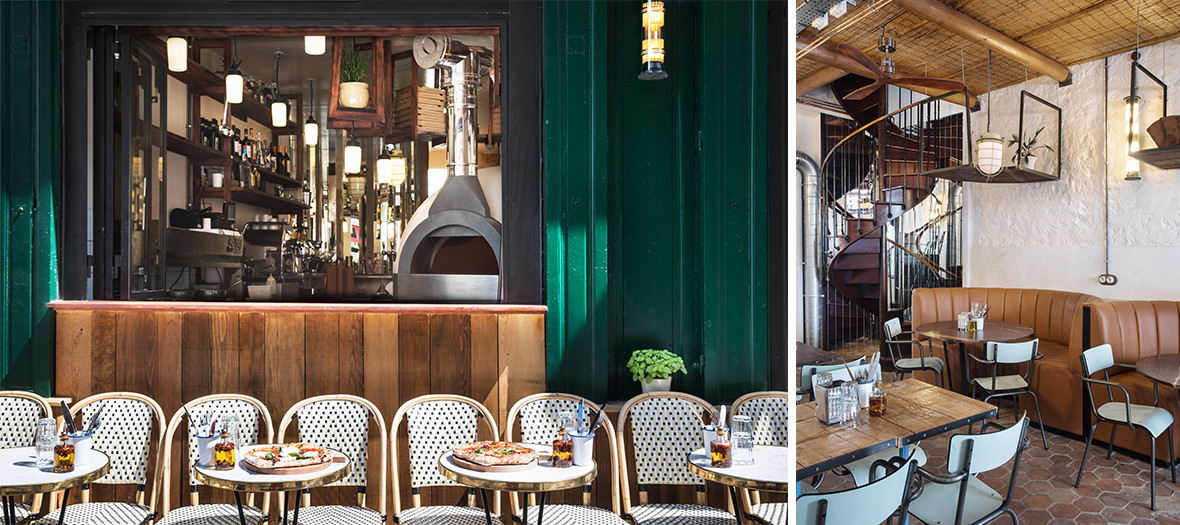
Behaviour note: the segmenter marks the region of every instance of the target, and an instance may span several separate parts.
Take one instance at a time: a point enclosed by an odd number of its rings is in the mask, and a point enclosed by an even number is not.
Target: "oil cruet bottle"
[[[879,380],[874,383],[869,400],[869,410],[870,416],[882,416],[886,415],[887,409],[887,399],[883,383]]]
[[[233,469],[236,462],[235,457],[235,443],[229,439],[229,435],[226,430],[222,430],[220,435],[221,440],[214,445],[214,463],[213,468],[217,470],[228,470]]]
[[[715,432],[716,438],[710,443],[710,452],[711,466],[715,468],[728,468],[732,466],[732,447],[728,437],[728,428],[724,426],[718,426]]]
[[[557,437],[553,442],[553,449],[552,459],[554,467],[563,468],[572,466],[572,442],[566,432],[565,428],[559,428]]]
[[[75,461],[75,446],[69,443],[67,435],[64,433],[59,436],[59,442],[54,448],[54,472],[59,473],[66,473],[73,472]]]

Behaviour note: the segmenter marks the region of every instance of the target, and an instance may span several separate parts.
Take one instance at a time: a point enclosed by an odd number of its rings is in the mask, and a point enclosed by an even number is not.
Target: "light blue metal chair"
[[[800,368],[801,373],[797,393],[802,394],[807,394],[809,399],[813,399],[812,382],[815,374],[845,369],[845,364],[836,364],[834,365],[806,365]],[[863,356],[855,360],[847,363],[847,367],[857,367],[865,364],[866,358]]]
[[[1016,412],[1019,413],[1019,396],[1031,394],[1039,421],[1042,421],[1037,394],[1030,388],[1030,382],[1034,372],[1036,361],[1044,356],[1037,351],[1039,338],[1027,342],[1008,343],[988,342],[985,347],[986,359],[981,359],[969,353],[970,358],[990,368],[990,376],[976,377],[972,379],[972,397],[975,397],[976,388],[982,389],[989,394],[983,400],[987,402],[996,397],[1012,397],[1016,406]],[[1017,365],[1021,363],[1028,363],[1023,374],[997,375],[1001,365]],[[1042,439],[1045,450],[1048,450],[1047,441],[1042,424],[1041,426]]]
[[[899,466],[900,457],[896,463],[879,459],[874,469],[876,474],[888,473],[866,485],[838,492],[801,494],[796,500],[796,523],[800,525],[822,525],[828,523],[842,525],[874,525],[890,521],[895,514],[899,523],[907,516],[910,488],[917,466],[914,461],[906,461]]]
[[[943,375],[945,364],[941,358],[934,357],[932,348],[929,341],[921,341],[910,339],[899,339],[900,335],[908,334],[912,335],[912,332],[902,331],[901,323],[899,318],[894,318],[885,322],[883,329],[885,333],[887,349],[893,361],[894,373],[894,382],[900,379],[907,373],[911,373],[918,370],[928,370],[935,373],[939,387],[944,386]],[[907,357],[906,347],[917,347],[919,357]]]
[[[1151,449],[1150,460],[1152,464],[1151,489],[1151,509],[1155,510],[1155,485],[1154,464],[1156,456],[1155,441],[1165,430],[1168,432],[1169,458],[1174,458],[1173,429],[1174,416],[1167,410],[1159,407],[1158,383],[1153,382],[1153,394],[1154,398],[1152,406],[1131,404],[1129,393],[1123,385],[1110,381],[1109,368],[1116,367],[1135,369],[1132,365],[1118,364],[1114,362],[1112,347],[1108,343],[1084,351],[1080,357],[1083,371],[1082,379],[1085,393],[1088,397],[1096,419],[1087,436],[1086,445],[1075,486],[1079,487],[1089,449],[1095,432],[1099,423],[1107,422],[1112,425],[1107,455],[1108,460],[1112,453],[1115,431],[1119,425],[1125,425],[1132,429],[1144,429],[1151,435]],[[1108,398],[1113,400],[1100,406],[1095,405],[1092,389],[1093,384],[1106,387]],[[1114,402],[1113,392],[1115,388],[1122,392],[1124,402]],[[1103,373],[1104,380],[1092,379],[1091,376],[1099,371]],[[1171,466],[1172,483],[1176,482],[1175,466]]]
[[[946,477],[934,474],[918,468],[920,478],[931,481],[923,487],[919,496],[910,505],[908,512],[929,525],[962,524],[977,524],[991,521],[1003,514],[1008,514],[1015,523],[1020,523],[1014,511],[1009,507],[1023,452],[1027,445],[1028,418],[1023,413],[1018,422],[1007,429],[994,422],[984,423],[984,433],[991,427],[1003,429],[995,432],[978,434],[963,434],[952,436],[949,445]],[[997,468],[1014,459],[1006,493],[1002,495],[978,478],[977,474]]]

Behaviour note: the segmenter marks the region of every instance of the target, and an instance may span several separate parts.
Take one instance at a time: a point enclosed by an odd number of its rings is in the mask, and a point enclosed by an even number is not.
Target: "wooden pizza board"
[[[474,463],[452,456],[452,459],[456,465],[471,470],[481,472],[513,472],[529,470],[536,467],[539,459],[535,458],[527,464],[515,465],[493,465],[487,466]]]
[[[340,453],[333,451],[333,457],[331,461],[314,465],[301,466],[297,467],[283,467],[279,468],[265,467],[258,466],[244,460],[240,461],[241,466],[245,469],[258,474],[275,475],[297,475],[310,473],[322,470],[334,463],[344,462],[347,459]]]

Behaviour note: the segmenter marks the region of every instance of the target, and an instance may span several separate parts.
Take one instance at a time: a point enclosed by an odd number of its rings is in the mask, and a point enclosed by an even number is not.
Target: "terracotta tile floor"
[[[1029,426],[1030,447],[1024,453],[1012,504],[1022,523],[1035,525],[1080,524],[1180,524],[1180,484],[1172,483],[1169,472],[1161,467],[1155,469],[1157,511],[1150,511],[1149,475],[1146,461],[1130,458],[1116,450],[1111,459],[1107,461],[1105,447],[1092,446],[1080,488],[1074,489],[1074,483],[1085,443],[1049,432],[1049,451],[1043,448],[1038,427]],[[922,447],[930,457],[924,469],[945,474],[946,454],[950,433],[923,441]],[[980,477],[1002,494],[1006,489],[1012,462]],[[829,474],[821,486],[824,492],[852,487],[850,480]],[[1007,425],[1013,421],[1011,409],[1001,409],[999,423]],[[1010,519],[1004,516],[994,521],[1000,524],[1007,524]],[[1104,424],[1100,429],[1100,436],[1108,432]],[[1167,446],[1162,440],[1158,446]]]

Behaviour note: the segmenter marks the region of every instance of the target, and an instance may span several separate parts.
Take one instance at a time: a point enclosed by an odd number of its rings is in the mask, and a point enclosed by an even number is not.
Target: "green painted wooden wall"
[[[59,119],[58,6],[56,2],[0,2],[0,309],[0,388],[32,390],[47,396],[52,388],[54,341],[53,317],[45,305],[58,294],[55,214],[60,150]]]
[[[756,1],[668,1],[666,33],[669,79],[655,82],[638,81],[642,2],[558,2],[545,4],[545,98],[544,102],[548,383],[549,389],[579,393],[597,400],[625,398],[639,392],[624,364],[636,348],[668,348],[685,358],[689,373],[676,376],[674,389],[698,394],[713,402],[725,402],[767,385],[767,180],[766,123],[767,3]]]

